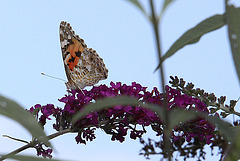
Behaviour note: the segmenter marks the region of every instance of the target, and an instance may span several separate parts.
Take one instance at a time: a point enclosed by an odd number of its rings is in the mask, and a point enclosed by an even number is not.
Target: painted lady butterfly
[[[108,75],[108,69],[106,68],[102,58],[100,58],[96,51],[91,48],[87,48],[87,45],[85,44],[83,39],[81,39],[78,35],[77,36],[68,22],[62,21],[60,24],[60,41],[65,70],[67,75],[68,81],[66,85],[68,89],[80,89],[80,90],[86,87],[87,86],[92,86],[96,84],[101,80],[107,79]]]

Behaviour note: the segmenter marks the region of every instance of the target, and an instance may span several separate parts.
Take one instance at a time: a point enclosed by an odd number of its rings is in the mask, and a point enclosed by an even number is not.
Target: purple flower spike
[[[130,132],[130,138],[132,139],[141,138],[144,133],[146,133],[145,127],[149,126],[153,129],[157,136],[163,136],[163,125],[160,119],[156,113],[147,109],[137,106],[126,105],[126,106],[117,105],[112,108],[107,108],[101,111],[89,113],[86,117],[79,120],[74,124],[70,123],[74,114],[83,109],[85,105],[92,103],[100,99],[108,97],[112,97],[125,95],[134,97],[143,103],[149,103],[157,105],[162,105],[164,101],[163,94],[159,92],[155,86],[152,91],[147,91],[147,87],[143,87],[134,81],[131,85],[122,84],[120,81],[115,83],[111,82],[109,87],[105,85],[95,86],[89,91],[83,90],[84,94],[80,91],[73,90],[63,97],[59,101],[65,104],[63,110],[51,104],[47,104],[45,107],[38,104],[29,109],[32,113],[34,109],[41,107],[38,114],[39,121],[44,126],[52,115],[56,121],[53,127],[58,131],[69,129],[79,134],[75,137],[76,143],[86,144],[87,141],[91,141],[95,139],[95,130],[98,128],[102,129],[105,133],[112,136],[111,140],[122,142],[124,141],[128,131]],[[181,141],[185,141],[190,142],[196,138],[200,139],[208,144],[212,143],[213,133],[215,127],[202,118],[197,118],[172,129],[172,135],[171,139],[173,143]],[[168,107],[169,111],[179,108],[187,110],[193,109],[210,114],[205,104],[198,99],[181,93],[181,92],[168,86],[165,87]],[[42,151],[41,145],[37,154],[48,156],[49,152]]]

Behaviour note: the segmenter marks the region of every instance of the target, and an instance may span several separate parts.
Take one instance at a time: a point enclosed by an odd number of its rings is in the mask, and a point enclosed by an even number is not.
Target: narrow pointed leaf
[[[229,123],[225,121],[224,121],[218,117],[216,116],[209,116],[203,113],[199,113],[199,116],[203,117],[208,121],[213,124],[217,125],[218,129],[218,131],[228,138],[228,140],[233,141],[234,139],[233,129],[230,127],[233,126]]]
[[[113,106],[120,105],[131,105],[143,107],[153,111],[157,113],[163,122],[165,120],[164,111],[163,107],[157,106],[150,104],[144,104],[136,99],[132,97],[126,96],[117,96],[119,97],[106,98],[99,100],[98,100],[94,103],[86,105],[83,110],[75,114],[72,120],[72,122],[76,122],[79,119],[83,118],[85,115],[90,113],[94,111],[99,111],[108,108],[112,108]]]
[[[197,111],[190,110],[176,109],[178,110],[170,111],[170,122],[168,130],[171,130],[176,126],[181,123],[188,121],[197,117],[201,117],[205,119],[210,123],[217,126],[220,133],[221,133],[225,136],[230,140],[234,140],[234,134],[233,129],[232,129],[230,124],[229,123],[222,120],[219,117],[215,116],[210,116],[205,113]]]
[[[228,34],[230,42],[232,54],[235,66],[236,71],[238,76],[239,82],[240,80],[240,8],[235,8],[234,6],[230,5],[226,7],[226,20],[228,27]]]
[[[1,114],[12,119],[16,121],[24,127],[30,132],[32,136],[38,139],[40,138],[44,143],[45,145],[50,146],[50,143],[47,141],[46,136],[41,126],[30,113],[25,110],[17,103],[5,97],[1,96],[0,97],[0,114]]]
[[[166,53],[161,59],[161,63],[171,56],[179,50],[185,46],[191,44],[198,42],[203,35],[207,33],[215,30],[225,25],[224,15],[215,15],[211,17],[206,19],[198,24],[194,27],[187,31],[177,40],[174,43]],[[160,68],[160,64],[159,64],[155,71]]]
[[[148,15],[141,4],[138,0],[127,0],[130,2],[138,8],[148,19],[150,19]]]
[[[170,114],[170,120],[169,129],[173,129],[174,128],[178,125],[180,124],[178,123],[185,123],[185,122],[190,120],[198,116],[189,113],[188,111],[184,110],[176,109],[178,110],[171,111]]]
[[[236,126],[234,127],[233,127],[235,131],[235,138],[234,143],[233,141],[229,149],[230,150],[228,150],[226,155],[224,161],[232,161],[239,160],[240,158],[240,128]]]
[[[212,124],[217,126],[218,127],[218,131],[228,138],[228,140],[233,141],[234,139],[234,133],[232,127],[231,129],[232,125],[230,123],[221,119],[217,116],[212,116],[205,114],[207,113],[193,111],[189,111],[189,115],[190,114],[202,117],[206,119],[206,120]]]
[[[159,18],[161,18],[164,13],[166,9],[171,3],[175,1],[176,0],[165,0],[162,8],[160,12],[160,14]]]

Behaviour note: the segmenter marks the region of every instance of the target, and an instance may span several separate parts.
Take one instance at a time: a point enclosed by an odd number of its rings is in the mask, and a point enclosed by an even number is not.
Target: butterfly
[[[108,75],[108,69],[106,68],[102,58],[98,55],[96,51],[91,48],[87,48],[87,45],[83,42],[85,41],[78,36],[80,35],[76,35],[72,28],[70,24],[64,21],[63,20],[60,24],[60,41],[62,53],[63,60],[66,74],[68,81],[66,84],[67,88],[70,89],[77,90],[77,89],[81,90],[87,86],[92,86],[96,84],[101,80],[107,79]]]

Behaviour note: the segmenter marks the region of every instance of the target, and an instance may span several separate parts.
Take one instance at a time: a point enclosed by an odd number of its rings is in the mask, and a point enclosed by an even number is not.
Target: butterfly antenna
[[[51,78],[60,80],[66,82],[64,79],[59,78],[45,74],[46,73],[40,73],[43,75]]]
[[[79,86],[80,91],[83,93],[84,97],[85,95],[85,94]]]

